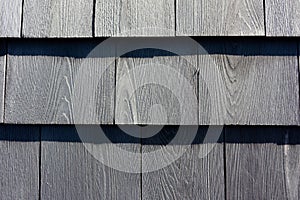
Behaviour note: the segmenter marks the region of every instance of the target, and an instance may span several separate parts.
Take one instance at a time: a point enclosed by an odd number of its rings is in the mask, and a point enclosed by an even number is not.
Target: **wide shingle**
[[[179,36],[251,36],[265,35],[264,28],[264,13],[263,0],[240,0],[242,1],[230,0],[176,0],[176,20],[176,35]]]
[[[200,124],[221,124],[260,125],[295,125],[299,123],[299,92],[298,71],[297,48],[297,43],[290,41],[254,40],[235,40],[222,40],[204,41],[200,43],[208,53],[199,56],[199,68],[200,72],[199,87],[199,101],[200,115],[199,113]],[[214,64],[207,64],[207,60],[213,60]]]
[[[53,37],[57,38],[62,37],[92,37],[93,15],[93,0],[24,0],[23,27],[23,37],[36,38]]]
[[[96,0],[95,21],[95,35],[99,37],[122,36],[175,36],[175,17],[174,0],[142,0],[144,1],[136,0]]]
[[[101,123],[106,124],[113,124],[113,119],[114,97],[113,93],[114,79],[114,57],[92,57],[86,58],[91,50],[99,43],[97,42],[70,42],[51,41],[31,41],[13,42],[9,44],[9,50],[7,76],[7,85],[5,123],[46,124],[97,124]]]
[[[0,0],[0,37],[20,37],[21,33],[21,26],[22,6],[22,0]]]
[[[267,36],[300,36],[300,1],[296,0],[283,0],[285,1],[279,0],[266,0],[266,31]]]

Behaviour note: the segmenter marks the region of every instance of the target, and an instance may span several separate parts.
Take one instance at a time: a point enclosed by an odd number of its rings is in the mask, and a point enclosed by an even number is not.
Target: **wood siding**
[[[116,49],[122,48],[118,45],[105,46],[103,55],[90,54],[103,40],[96,40],[13,40],[8,42],[8,54],[0,59],[7,57],[7,65],[6,76],[2,81],[6,80],[6,85],[4,117],[6,123],[45,124],[110,124],[199,125],[299,125],[299,67],[297,50],[298,40],[244,39],[197,39],[199,48],[192,52],[181,50],[178,55],[174,52],[156,49],[138,49],[121,56],[116,56]],[[181,46],[180,40],[174,39],[149,39],[145,41],[164,41],[168,45]],[[139,39],[116,39],[125,43],[143,40]],[[2,66],[2,77],[6,71]]]
[[[39,178],[40,167],[39,163],[40,163],[39,157],[40,149],[40,134],[38,126],[27,126],[21,125],[17,126],[5,125],[0,125],[0,149],[1,153],[0,158],[0,168],[1,186],[0,195],[1,197],[9,200],[20,199],[28,199],[39,200],[39,186],[40,176]]]
[[[239,1],[231,0],[225,0],[221,2],[216,0],[145,0],[141,1],[133,0],[122,0],[118,1],[100,0],[77,1],[73,0],[25,0],[22,4],[22,0],[0,0],[0,37],[16,37],[45,38],[52,37],[56,38],[93,37],[102,37],[157,36],[271,36],[300,36],[299,11],[300,5],[299,1],[288,0],[284,1],[278,0],[243,0]]]
[[[111,58],[100,58],[94,57],[86,58],[90,52],[98,43],[90,42],[73,42],[47,41],[43,42],[37,41],[23,41],[9,43],[9,48],[7,78],[6,116],[5,123],[54,124],[112,124],[113,120],[114,92],[113,88],[115,81],[115,72],[114,65],[109,65]],[[88,76],[92,74],[96,74],[98,79],[90,80]]]
[[[94,126],[85,126],[43,125],[26,126],[22,125],[1,125],[0,148],[2,153],[0,157],[1,195],[7,199],[51,199],[55,198],[80,199],[84,198],[95,199],[103,198],[118,199],[171,199],[181,198],[189,199],[193,198],[218,199],[232,199],[298,199],[300,192],[299,174],[300,150],[299,127],[269,126],[225,126],[218,141],[203,140],[207,134],[208,126],[200,126],[191,146],[186,138],[193,130],[193,126],[182,126],[185,137],[173,142],[175,136],[179,134],[178,126],[165,126],[153,137],[140,139],[130,136],[127,128],[127,135],[117,126],[101,126],[109,138],[109,142],[93,140],[94,134],[98,134]],[[140,173],[130,173],[114,169],[106,165],[89,152],[85,145],[92,145],[102,157],[106,157],[111,162],[124,159],[111,147],[115,145],[126,151],[137,152],[140,156],[128,161],[133,168],[140,169]],[[182,149],[186,149],[184,154],[169,164],[158,170],[148,171],[163,159],[170,159],[174,153],[178,153]],[[159,127],[151,126],[138,128],[131,126],[131,130],[147,135],[147,131],[158,130]],[[158,157],[147,158],[147,153],[155,151],[162,149]],[[80,137],[79,131],[92,137],[88,140]],[[207,149],[211,150],[206,156],[200,157]],[[124,166],[119,161],[120,167]]]

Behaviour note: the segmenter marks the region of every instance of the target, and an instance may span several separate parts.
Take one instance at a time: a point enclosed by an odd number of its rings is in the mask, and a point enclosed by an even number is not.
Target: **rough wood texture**
[[[39,132],[39,127],[0,125],[0,149],[1,153],[0,160],[0,183],[1,187],[0,194],[1,198],[10,200],[21,199],[39,199],[39,148],[40,144],[39,141],[40,137]]]
[[[22,0],[1,0],[0,3],[0,37],[20,37],[21,35],[21,26],[22,6]]]
[[[267,36],[300,36],[300,21],[299,23],[300,15],[300,1],[288,0],[283,1],[279,0],[267,0],[265,1],[266,7],[266,31]]]
[[[174,0],[145,0],[141,1],[137,0],[119,0],[115,1],[107,0],[96,0],[95,25],[95,35],[100,37],[121,36],[175,36],[175,17]]]
[[[9,48],[7,79],[7,85],[5,123],[21,123],[38,124],[42,123],[51,124],[74,124],[113,124],[114,100],[115,69],[114,62],[114,57],[97,57],[97,55],[87,58],[86,57],[89,53],[99,42],[66,41],[64,42],[54,40],[48,41],[18,41],[10,43]]]
[[[4,99],[5,83],[5,79],[6,61],[6,43],[0,40],[0,123],[3,123],[4,107]]]
[[[299,199],[300,191],[300,186],[299,182],[300,178],[299,173],[300,158],[299,154],[300,150],[299,146],[300,142],[299,132],[299,128],[269,127],[233,127],[226,129],[226,161],[227,199]]]
[[[200,43],[207,51],[210,55],[200,54],[198,63],[200,73],[199,86],[200,90],[199,94],[200,124],[213,124],[266,125],[295,125],[299,123],[299,90],[298,73],[297,50],[297,44],[290,41],[253,40],[249,39],[247,41],[237,40],[228,40],[200,41]],[[207,64],[209,59],[213,60],[215,64]]]
[[[41,172],[42,183],[41,188],[41,198],[44,199],[131,199],[141,199],[140,174],[134,174],[118,171],[106,166],[97,160],[87,150],[81,141],[75,127],[63,126],[50,127],[42,128],[42,153],[41,157],[42,161]],[[90,140],[92,141],[84,141],[86,145],[93,145],[93,148],[97,150],[97,153],[113,161],[121,159],[116,151],[109,147],[113,143],[103,143],[100,141]],[[126,139],[120,137],[120,132],[114,127],[108,127],[106,133],[119,141],[114,141],[114,145],[119,145],[120,148],[124,148],[140,152],[140,144],[136,143],[130,139]],[[93,132],[94,128],[89,126],[81,127],[81,131],[86,131],[84,134],[94,135],[98,132]],[[132,167],[136,166],[141,167],[140,159],[138,160],[131,160]]]
[[[40,37],[42,38],[47,37],[92,37],[93,25],[93,0],[28,0],[24,0],[23,27],[23,37]]]
[[[197,135],[192,145],[187,138],[191,136],[194,127],[185,126],[183,129],[184,136],[174,142],[175,135],[178,134],[178,127],[166,127],[157,135],[151,138],[145,139],[142,140],[142,162],[143,172],[145,172],[154,165],[160,164],[169,159],[177,155],[186,148],[185,153],[177,160],[173,162],[168,166],[153,172],[144,173],[142,177],[142,195],[143,199],[224,199],[225,195],[224,182],[225,184],[224,175],[223,140],[223,134],[217,144],[217,141],[209,141],[203,142],[208,127],[200,127]],[[202,158],[202,154],[206,151],[210,152],[206,156]],[[156,153],[151,156],[148,155],[157,151],[162,150],[162,153]]]
[[[242,0],[238,1],[234,0],[225,0],[221,1],[213,0],[176,0],[176,23],[177,27],[176,34],[178,36],[188,35],[189,36],[244,36],[249,35],[253,36],[258,35],[265,35],[264,26],[264,13],[263,0]]]
[[[181,124],[186,125],[198,125],[197,116],[198,104],[197,99],[198,95],[197,90],[197,55],[187,55],[179,56],[165,51],[150,49],[144,49],[131,52],[125,55],[117,60],[116,113],[116,124],[150,124],[177,125]]]

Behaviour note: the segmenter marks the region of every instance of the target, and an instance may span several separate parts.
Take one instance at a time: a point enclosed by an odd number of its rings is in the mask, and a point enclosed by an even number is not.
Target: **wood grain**
[[[299,155],[300,148],[299,147],[299,128],[273,127],[248,127],[233,127],[226,129],[226,161],[227,199],[298,199],[300,194],[299,173],[300,156]]]
[[[53,124],[113,124],[114,98],[114,92],[115,76],[114,57],[97,57],[97,54],[87,57],[89,53],[99,42],[85,42],[72,40],[63,42],[54,40],[48,41],[36,41],[27,40],[25,41],[18,41],[10,43],[9,48],[7,79],[6,110],[5,123]]]
[[[0,194],[1,198],[10,199],[12,200],[17,199],[39,199],[39,148],[40,144],[39,141],[40,137],[39,132],[39,127],[21,126],[0,125],[0,149],[1,153],[0,160],[0,177],[1,177],[0,181],[1,187]]]
[[[174,138],[176,134],[182,134],[178,132],[178,127],[164,127],[156,136],[142,140],[142,162],[143,172],[146,172],[151,169],[155,165],[159,166],[166,161],[180,154],[181,150],[186,152],[178,159],[174,161],[169,165],[161,169],[143,174],[142,179],[142,193],[143,199],[225,199],[224,178],[223,140],[222,135],[219,141],[209,141],[203,142],[208,127],[200,127],[193,143],[190,143],[187,138],[193,135],[193,129],[198,128],[198,127],[181,126],[183,135],[176,139]],[[209,152],[206,156],[202,157],[205,151]],[[214,135],[219,133],[213,132]],[[154,155],[149,156],[152,152]],[[160,153],[156,153],[159,151],[163,151]]]
[[[41,157],[42,161],[41,172],[42,179],[41,190],[41,198],[44,199],[141,199],[140,174],[128,173],[116,170],[105,165],[96,159],[93,154],[89,153],[81,141],[75,127],[71,126],[48,126],[42,128],[42,153]],[[125,137],[121,137],[119,131],[114,127],[107,127],[105,133],[119,141],[115,141],[113,138],[111,143],[108,143],[96,140],[87,141],[83,140],[86,145],[92,145],[103,158],[111,159],[112,162],[117,161],[122,159],[117,151],[113,151],[112,145],[117,145],[121,148],[140,153],[140,144]],[[95,128],[90,126],[80,127],[80,131],[93,137],[98,132],[94,132]],[[132,167],[140,166],[140,156],[138,160],[134,159],[130,161]]]
[[[248,39],[247,41],[239,39],[232,39],[230,40],[199,41],[209,55],[204,54],[200,54],[198,63],[200,72],[199,85],[199,104],[200,114],[199,116],[200,124],[208,124],[265,125],[295,125],[299,123],[299,91],[298,72],[297,49],[297,44],[291,41],[254,40]]]
[[[93,33],[93,0],[81,0],[83,1],[75,0],[24,0],[24,5],[23,36],[26,37],[42,38],[49,37],[92,37]]]
[[[5,79],[6,61],[6,53],[7,49],[6,42],[2,41],[0,41],[0,123],[3,123],[4,111],[4,99],[5,83]]]
[[[95,35],[99,37],[124,36],[175,36],[175,15],[174,0],[145,0],[141,1],[137,0],[120,0],[118,1],[114,0],[96,0],[95,25]]]
[[[266,32],[267,36],[300,36],[300,21],[299,23],[300,13],[299,9],[300,7],[300,1],[287,0],[283,1],[277,0],[266,0],[265,5],[266,3]]]
[[[178,56],[169,52],[156,49],[144,49],[131,52],[125,55],[117,60],[116,113],[116,123],[121,124],[149,124],[177,125],[181,124],[186,125],[194,125],[198,124],[197,117],[198,104],[197,99],[198,95],[197,90],[197,55],[188,55]]]
[[[240,0],[242,1],[228,0],[219,1],[213,0],[176,0],[176,35],[179,36],[246,36],[265,35],[264,28],[264,15],[263,0]]]
[[[21,27],[22,7],[22,0],[1,0],[0,3],[0,37],[20,37],[21,35]]]

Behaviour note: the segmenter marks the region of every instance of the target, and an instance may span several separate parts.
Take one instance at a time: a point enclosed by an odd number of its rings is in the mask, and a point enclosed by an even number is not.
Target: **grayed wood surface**
[[[104,48],[106,55],[100,56],[96,53],[87,59],[88,54],[101,41],[95,40],[70,40],[66,41],[56,40],[43,40],[9,41],[9,47],[5,111],[5,123],[54,124],[112,124],[114,115],[116,124],[191,125],[225,124],[252,125],[299,125],[299,68],[297,58],[297,42],[291,40],[249,39],[245,40],[241,39],[199,39],[199,43],[207,52],[195,49],[197,53],[183,50],[187,45],[183,47],[178,42],[180,38],[175,39],[157,38],[140,41],[160,42],[167,46],[173,45],[182,50],[179,56],[166,51],[149,49],[139,50],[128,53],[115,61],[115,49],[110,47]],[[126,39],[121,46],[129,41],[138,42],[140,39]],[[113,98],[116,92],[116,100]]]
[[[244,36],[249,35],[253,36],[258,35],[265,35],[264,26],[264,13],[263,0],[243,0],[239,1],[233,0],[225,0],[221,1],[211,0],[176,0],[176,35],[181,36],[185,35],[192,36]]]
[[[0,123],[3,123],[4,107],[4,99],[5,83],[5,79],[6,61],[6,42],[0,40]]]
[[[297,43],[290,41],[254,40],[249,39],[245,40],[232,40],[208,40],[199,42],[210,55],[200,54],[198,63],[200,72],[199,81],[199,116],[200,124],[207,124],[272,125],[297,125],[299,122],[299,91],[298,72],[297,49]],[[211,64],[211,60],[216,64]]]
[[[5,123],[48,124],[100,124],[113,124],[114,94],[115,74],[114,57],[109,57],[109,49],[107,57],[97,57],[97,53],[86,59],[89,53],[98,43],[97,41],[90,42],[74,41],[72,40],[63,42],[58,40],[36,41],[27,40],[25,41],[16,41],[9,44],[8,68],[7,73],[7,85]]]
[[[21,26],[22,6],[22,0],[0,0],[0,37],[20,37],[21,35]]]
[[[39,141],[40,137],[39,132],[39,127],[23,126],[18,126],[0,125],[0,149],[1,153],[0,160],[0,185],[1,183],[0,195],[2,199],[9,199],[13,200],[18,199],[39,199],[39,148],[40,144]]]
[[[266,31],[267,36],[300,36],[300,20],[299,22],[300,14],[300,1],[288,0],[283,1],[279,0],[267,0],[265,1],[266,7]]]
[[[93,25],[93,0],[24,0],[23,27],[23,36],[26,37],[40,38],[49,37],[92,37]]]
[[[227,184],[226,191],[227,199],[299,199],[300,192],[299,175],[299,167],[300,161],[299,150],[300,152],[299,143],[299,129],[289,130],[293,128],[275,127],[233,127],[226,129],[226,176]]]
[[[207,140],[203,142],[208,127],[200,127],[192,146],[187,138],[191,137],[194,127],[185,126],[183,129],[183,135],[174,141],[174,137],[178,132],[178,127],[166,127],[157,135],[151,138],[142,140],[142,162],[143,172],[146,172],[155,165],[159,166],[170,158],[175,157],[186,148],[185,152],[180,158],[164,168],[148,173],[143,173],[142,178],[142,195],[143,199],[225,199],[225,191],[223,145],[223,134],[218,142],[211,140]],[[205,152],[209,152],[206,156],[202,157]],[[211,134],[217,134],[219,133],[213,132]],[[160,153],[156,153],[159,151],[163,151]],[[152,152],[154,154],[149,156]]]
[[[116,124],[150,124],[177,125],[181,124],[186,125],[198,125],[197,116],[198,104],[197,99],[198,95],[197,90],[197,55],[188,55],[178,56],[166,51],[150,49],[148,49],[134,51],[123,56],[117,60],[116,113]]]
[[[42,182],[41,187],[41,199],[130,199],[141,199],[141,178],[140,174],[128,173],[109,168],[97,160],[87,150],[81,142],[76,130],[74,126],[50,126],[42,128],[42,133],[41,178]],[[113,127],[107,127],[106,134],[111,137],[114,144],[104,143],[100,141],[90,140],[84,141],[86,145],[93,145],[93,147],[102,158],[106,158],[113,162],[117,161],[122,159],[121,154],[113,149],[111,145],[119,145],[119,148],[124,148],[131,151],[140,153],[141,145],[135,141],[125,137],[121,137],[120,131]],[[84,131],[84,134],[90,134],[92,139],[94,134],[98,134],[91,126],[82,127],[80,131]],[[132,167],[141,166],[141,160],[139,156],[139,159],[134,159],[130,161]]]
[[[121,0],[117,1],[105,0],[96,0],[95,19],[95,35],[100,37],[121,36],[175,36],[175,15],[174,0],[145,0],[141,1],[137,0]]]

